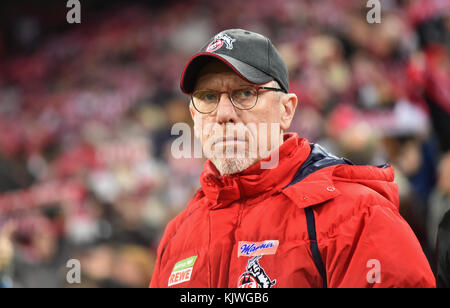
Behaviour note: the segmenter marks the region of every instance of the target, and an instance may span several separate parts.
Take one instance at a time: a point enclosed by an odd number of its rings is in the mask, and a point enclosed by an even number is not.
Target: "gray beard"
[[[232,174],[238,173],[246,169],[255,163],[256,161],[255,159],[247,158],[248,157],[242,158],[217,158],[213,157],[209,159],[211,160],[211,161],[215,166],[221,175]]]

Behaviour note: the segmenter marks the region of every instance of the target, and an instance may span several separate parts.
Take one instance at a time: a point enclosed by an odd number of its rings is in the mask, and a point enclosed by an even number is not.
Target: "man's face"
[[[283,130],[289,128],[297,102],[296,95],[261,89],[258,94],[257,104],[251,110],[240,110],[234,107],[227,93],[222,93],[217,108],[209,114],[200,114],[190,102],[190,111],[193,118],[195,135],[200,138],[204,154],[211,160],[221,174],[232,174],[244,170],[261,159],[266,157],[283,142],[282,137]],[[242,79],[227,66],[221,62],[213,61],[206,65],[201,71],[197,80],[195,90],[214,90],[220,92],[229,92],[252,84]],[[271,81],[261,86],[275,87],[275,82]]]

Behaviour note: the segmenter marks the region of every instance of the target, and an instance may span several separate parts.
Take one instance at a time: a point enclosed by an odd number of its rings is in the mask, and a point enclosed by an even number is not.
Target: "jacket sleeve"
[[[406,288],[415,287],[436,287],[435,279],[428,262],[416,237],[410,227],[398,212],[388,207],[375,205],[366,207],[359,213],[352,216],[339,224],[335,225],[334,230],[329,231],[326,242],[319,243],[319,247],[322,251],[327,274],[327,281],[328,287],[402,287]]]
[[[174,227],[175,223],[175,220],[172,220],[167,226],[165,231],[162,237],[159,245],[157,251],[157,258],[155,266],[149,287],[152,288],[162,288],[167,287],[167,282],[165,285],[161,280],[160,273],[160,269],[163,255],[168,243],[170,238],[172,237],[173,233],[176,228]]]

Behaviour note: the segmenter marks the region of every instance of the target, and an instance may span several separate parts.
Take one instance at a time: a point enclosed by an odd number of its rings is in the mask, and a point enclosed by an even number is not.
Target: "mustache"
[[[231,135],[229,136],[214,136],[210,137],[210,141],[211,145],[213,145],[219,142],[234,141],[240,141],[247,142],[248,140],[249,139],[241,136],[237,136]]]
[[[217,124],[205,129],[209,132],[208,144],[213,145],[219,142],[232,141],[241,141],[248,142],[251,135],[251,132],[243,125],[238,124],[236,125],[232,125],[228,124],[225,126],[217,125]]]

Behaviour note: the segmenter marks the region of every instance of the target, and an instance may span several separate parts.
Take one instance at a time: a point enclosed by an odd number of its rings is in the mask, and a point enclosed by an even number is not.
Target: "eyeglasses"
[[[213,112],[217,107],[219,103],[222,93],[227,93],[230,100],[235,107],[240,110],[247,110],[251,109],[256,105],[258,98],[258,93],[260,89],[275,91],[280,92],[284,92],[284,90],[277,88],[270,87],[250,86],[246,86],[241,88],[233,90],[230,92],[222,92],[211,90],[200,90],[194,91],[191,95],[191,100],[195,109],[199,112],[205,114]]]

